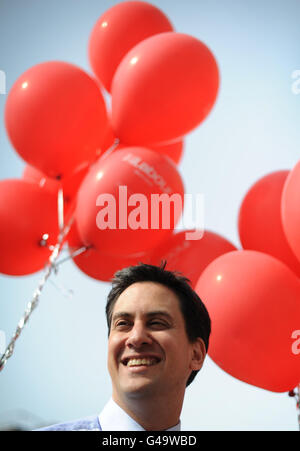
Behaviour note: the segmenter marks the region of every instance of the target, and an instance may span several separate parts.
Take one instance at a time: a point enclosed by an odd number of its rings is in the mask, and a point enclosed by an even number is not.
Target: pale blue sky
[[[188,194],[204,193],[205,199],[205,227],[221,234],[238,246],[237,218],[240,202],[252,183],[262,176],[275,170],[292,168],[299,159],[300,126],[300,96],[292,93],[292,72],[300,68],[299,44],[300,40],[300,2],[296,0],[184,0],[151,1],[166,13],[178,31],[190,34],[205,42],[214,53],[219,65],[221,77],[220,93],[215,107],[206,121],[187,137],[184,157],[179,168]],[[14,355],[0,375],[0,423],[6,416],[14,417],[21,408],[37,416],[47,423],[74,419],[99,412],[110,395],[110,383],[106,365],[107,335],[104,310],[109,285],[88,278],[70,262],[62,266],[55,283],[75,292],[70,300],[49,282],[37,308],[17,344]],[[87,42],[94,23],[103,12],[119,1],[97,0],[26,0],[0,0],[0,69],[6,72],[7,92],[19,75],[34,64],[50,60],[64,60],[78,65],[88,71]],[[285,394],[276,394],[256,388],[232,378],[207,358],[204,368],[187,391],[182,417],[182,427],[187,430],[297,430],[295,402]],[[15,278],[0,275],[0,328],[10,338],[42,274],[27,277]],[[6,95],[0,95],[0,178],[19,177],[25,164],[12,149],[5,132],[3,118]]]

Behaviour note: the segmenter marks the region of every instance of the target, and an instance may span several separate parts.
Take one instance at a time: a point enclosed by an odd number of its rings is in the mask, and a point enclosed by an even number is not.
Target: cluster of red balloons
[[[98,280],[109,281],[117,269],[140,262],[156,264],[167,259],[169,269],[179,271],[186,275],[207,306],[212,320],[212,332],[209,354],[219,366],[238,379],[272,391],[286,391],[296,386],[300,379],[300,359],[291,352],[291,333],[300,327],[300,162],[293,170],[273,173],[257,182],[246,195],[240,209],[239,230],[243,250],[239,250],[223,237],[207,230],[201,240],[186,241],[186,231],[175,233],[175,227],[183,208],[184,187],[177,165],[182,157],[185,135],[203,122],[215,103],[219,85],[219,72],[214,56],[207,46],[194,37],[176,32],[169,20],[159,9],[145,2],[129,1],[113,6],[101,16],[92,30],[89,41],[89,58],[94,77],[73,64],[55,61],[38,64],[21,75],[9,92],[5,112],[5,122],[8,135],[14,148],[27,164],[22,179],[0,181],[0,272],[11,275],[25,275],[37,271],[47,264],[51,251],[58,239],[58,192],[63,191],[65,220],[73,218],[74,222],[67,239],[71,254],[78,249],[86,249],[82,254],[73,257],[74,262],[85,274]],[[151,195],[177,195],[182,204],[169,227],[149,227]],[[136,227],[127,226],[132,219]]]
[[[74,258],[76,265],[89,276],[105,281],[110,280],[116,270],[139,261],[159,262],[181,238],[173,232],[182,211],[184,200],[184,186],[177,166],[183,154],[183,138],[206,118],[215,103],[219,84],[219,72],[214,56],[204,43],[191,36],[176,32],[167,16],[155,6],[142,1],[129,1],[120,3],[106,11],[98,20],[90,34],[88,52],[93,75],[70,63],[55,61],[38,64],[22,74],[9,92],[5,110],[5,122],[7,133],[14,148],[27,164],[21,180],[5,180],[1,182],[0,237],[1,260],[0,272],[11,275],[24,275],[37,271],[47,264],[53,244],[58,241],[58,192],[63,192],[65,222],[73,217],[74,223],[67,239],[71,251],[83,248],[87,251]],[[180,258],[180,263],[194,274],[194,284],[204,265],[233,245],[209,232],[202,242],[181,251],[188,256]],[[157,227],[149,227],[151,212],[151,196],[165,194],[176,195],[181,199],[181,205],[167,229],[159,222]],[[189,262],[189,253],[201,253],[200,262]],[[119,208],[124,199],[124,186],[129,199],[124,212]],[[100,217],[107,228],[99,226]],[[140,195],[148,206],[141,205]],[[135,227],[127,226],[134,219]]]
[[[298,354],[293,352],[294,334],[300,327],[300,161],[292,171],[279,171],[266,175],[255,183],[247,193],[242,202],[239,213],[239,233],[243,250],[231,252],[218,258],[207,267],[199,279],[196,289],[200,296],[204,299],[212,318],[212,331],[209,354],[218,365],[233,376],[243,381],[268,390],[278,392],[289,391],[298,385],[300,380],[300,359]]]

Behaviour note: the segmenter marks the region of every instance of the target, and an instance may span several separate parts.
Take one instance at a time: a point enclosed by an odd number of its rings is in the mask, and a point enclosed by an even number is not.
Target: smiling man
[[[166,270],[164,265],[160,267],[143,264],[117,271],[113,280],[106,307],[106,313],[109,332],[108,339],[108,367],[112,383],[112,397],[98,417],[85,419],[51,426],[40,430],[58,430],[149,431],[180,431],[180,418],[186,386],[190,384],[202,366],[207,352],[210,332],[210,318],[204,305],[183,276]]]

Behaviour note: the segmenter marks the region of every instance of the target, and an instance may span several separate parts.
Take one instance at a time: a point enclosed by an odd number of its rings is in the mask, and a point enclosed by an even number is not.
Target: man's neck
[[[182,407],[184,394],[180,397],[178,393],[174,398],[166,397],[160,397],[159,401],[156,397],[130,397],[126,396],[120,397],[113,392],[113,400],[132,418],[146,430],[153,431],[166,430],[178,424]]]

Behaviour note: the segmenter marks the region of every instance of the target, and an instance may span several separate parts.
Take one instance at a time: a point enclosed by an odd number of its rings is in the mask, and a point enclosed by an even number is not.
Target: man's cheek
[[[108,343],[108,363],[111,365],[116,365],[120,364],[121,359],[124,352],[124,346],[122,342],[117,338],[119,337],[111,336]]]

